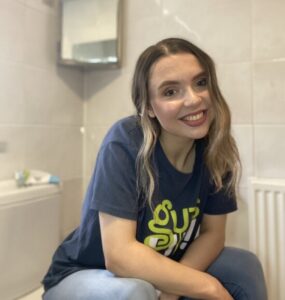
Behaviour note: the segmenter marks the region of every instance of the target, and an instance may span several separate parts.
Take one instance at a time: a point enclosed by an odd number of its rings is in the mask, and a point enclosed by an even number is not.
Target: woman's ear
[[[147,110],[148,114],[150,118],[155,118],[155,114],[152,108],[153,107],[149,107]]]

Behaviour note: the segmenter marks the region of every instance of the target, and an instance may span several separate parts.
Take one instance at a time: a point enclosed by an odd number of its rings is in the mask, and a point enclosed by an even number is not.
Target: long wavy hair
[[[136,163],[137,177],[137,186],[139,194],[144,196],[152,208],[152,199],[157,184],[155,171],[153,163],[153,152],[158,138],[160,134],[160,125],[156,118],[151,118],[147,112],[150,107],[149,84],[150,73],[153,65],[160,59],[167,56],[183,53],[189,53],[195,56],[208,76],[208,88],[211,99],[214,112],[214,117],[207,135],[207,146],[205,150],[204,157],[206,165],[211,175],[211,179],[215,184],[218,191],[223,188],[232,196],[236,196],[236,189],[239,178],[240,162],[239,154],[234,140],[231,134],[231,116],[229,108],[222,94],[218,85],[214,62],[209,55],[189,41],[179,38],[167,38],[147,48],[139,57],[136,65],[132,83],[132,100],[135,106],[137,115],[143,132],[143,141],[138,154]]]

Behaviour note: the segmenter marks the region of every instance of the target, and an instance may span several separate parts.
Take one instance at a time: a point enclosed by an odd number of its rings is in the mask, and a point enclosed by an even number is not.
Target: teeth
[[[191,115],[187,116],[184,118],[183,119],[183,120],[194,121],[201,119],[203,116],[203,112],[200,113],[196,115]]]

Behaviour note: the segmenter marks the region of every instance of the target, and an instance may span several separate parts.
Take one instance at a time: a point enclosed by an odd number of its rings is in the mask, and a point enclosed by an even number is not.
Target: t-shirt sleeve
[[[137,196],[136,187],[135,160],[129,148],[116,142],[110,142],[102,147],[98,155],[95,170],[93,177],[91,207],[96,210],[110,214],[118,217],[136,220],[138,211]]]
[[[236,198],[233,196],[229,195],[223,186],[222,190],[216,191],[216,187],[214,183],[210,183],[209,186],[209,193],[206,202],[204,213],[214,215],[224,214],[232,212],[237,210],[237,205]]]

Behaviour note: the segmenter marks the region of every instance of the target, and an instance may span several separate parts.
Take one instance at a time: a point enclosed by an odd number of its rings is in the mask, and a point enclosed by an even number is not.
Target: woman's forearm
[[[115,254],[106,259],[107,268],[118,276],[139,278],[147,281],[153,284],[158,289],[171,294],[180,295],[202,299],[216,299],[213,296],[217,287],[217,282],[215,278],[203,272],[199,271],[163,256],[147,246],[136,241],[129,243],[127,246],[120,249],[120,253]]]
[[[200,271],[206,271],[209,266],[217,257],[220,253],[224,247],[224,235],[216,235],[211,232],[205,232],[198,237],[189,247],[180,261],[181,264],[185,265]]]
[[[191,244],[180,261],[181,265],[182,264],[200,271],[205,271],[208,267],[216,258],[224,247],[224,239],[219,236],[217,237],[208,232],[201,235]],[[178,300],[179,296],[165,294],[163,291],[162,295],[163,295],[162,299],[174,299]]]

